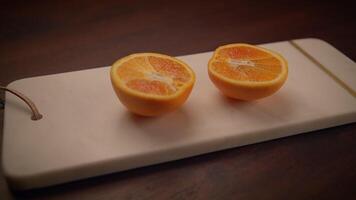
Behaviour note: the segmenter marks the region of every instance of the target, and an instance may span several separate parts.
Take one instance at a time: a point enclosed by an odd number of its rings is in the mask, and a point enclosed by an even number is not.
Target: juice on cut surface
[[[286,60],[280,55],[267,49],[247,44],[228,44],[220,47],[216,49],[213,56],[208,63],[208,71],[210,79],[219,90],[225,95],[232,98],[243,100],[254,100],[266,97],[271,95],[280,89],[286,80],[288,75],[288,65]]]
[[[120,59],[113,64],[110,74],[113,87],[120,101],[132,112],[140,115],[149,116],[157,116],[174,110],[181,106],[187,99],[192,89],[195,82],[195,75],[192,69],[185,63],[175,58],[166,55],[154,53],[140,53],[136,54],[133,54]]]

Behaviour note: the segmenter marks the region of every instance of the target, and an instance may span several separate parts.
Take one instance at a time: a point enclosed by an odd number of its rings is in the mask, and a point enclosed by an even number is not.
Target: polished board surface
[[[45,118],[40,121],[31,121],[29,111],[22,102],[11,95],[7,93],[4,123],[3,163],[5,174],[13,187],[22,189],[45,186],[83,178],[196,155],[213,151],[249,144],[356,121],[356,100],[352,95],[289,42],[279,42],[261,46],[280,52],[289,61],[289,76],[285,85],[273,96],[254,102],[233,101],[222,96],[212,84],[207,75],[207,63],[212,54],[211,52],[178,57],[189,64],[197,74],[197,81],[190,97],[180,110],[159,118],[143,118],[132,115],[120,104],[111,87],[109,76],[108,67],[25,79],[13,82],[8,86],[26,94],[37,104]],[[355,63],[323,41],[312,39],[294,41],[351,88],[356,89],[355,79],[356,71]]]

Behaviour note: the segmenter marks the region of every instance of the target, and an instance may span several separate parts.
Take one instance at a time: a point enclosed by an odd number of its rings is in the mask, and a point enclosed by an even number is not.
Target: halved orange
[[[254,100],[269,96],[281,88],[288,76],[288,65],[286,60],[279,54],[261,47],[247,44],[229,44],[217,48],[214,53],[208,64],[208,72],[211,80],[222,93],[229,97],[242,100]]]
[[[112,65],[110,74],[113,87],[120,101],[132,112],[140,115],[149,116],[155,116],[175,110],[185,102],[191,91],[195,82],[195,75],[192,69],[185,63],[175,58],[166,55],[155,53],[138,53],[136,54],[132,54],[118,60]]]

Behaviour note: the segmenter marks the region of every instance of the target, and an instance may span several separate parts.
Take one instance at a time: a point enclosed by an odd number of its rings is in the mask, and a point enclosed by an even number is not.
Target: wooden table
[[[352,3],[338,1],[334,3],[315,2],[253,1],[164,1],[79,1],[2,2],[0,8],[0,85],[5,85],[14,80],[27,77],[79,70],[109,65],[117,58],[135,52],[154,51],[176,56],[212,50],[219,45],[228,43],[243,42],[255,44],[309,37],[316,37],[327,41],[343,52],[352,59],[356,61],[356,47],[355,42],[356,28],[356,15]],[[13,192],[9,190],[2,174],[0,176],[0,199],[22,198],[39,199],[213,199],[350,199],[356,197],[356,123],[286,138],[209,154],[167,163],[89,179],[47,188],[22,192]],[[3,121],[3,110],[0,108],[0,120]],[[2,121],[0,126],[2,136]]]

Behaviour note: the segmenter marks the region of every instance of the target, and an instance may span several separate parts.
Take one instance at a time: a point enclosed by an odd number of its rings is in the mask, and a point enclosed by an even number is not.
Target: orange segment
[[[231,44],[220,47],[215,51],[213,56],[210,60],[208,66],[209,77],[222,93],[233,98],[245,100],[253,100],[265,97],[270,95],[277,91],[283,84],[287,78],[288,70],[287,63],[283,57],[276,53],[260,47],[246,44]]]
[[[152,65],[155,70],[159,73],[161,73],[161,74],[171,78],[175,81],[182,82],[187,82],[191,78],[189,73],[186,68],[182,67],[181,64],[178,63],[168,59],[163,59],[158,57],[150,56],[149,59],[149,61]]]
[[[154,56],[143,56],[139,57],[135,57],[127,61],[122,63],[120,68],[118,68],[116,72],[123,84],[129,88],[139,92],[158,95],[169,95],[175,93],[175,91],[179,90],[179,87],[190,80],[191,76],[188,70],[179,63],[171,59]]]
[[[194,84],[195,80],[195,75],[188,65],[179,60],[169,56],[155,53],[140,53],[127,56],[115,62],[111,69],[111,78],[114,89],[121,102],[131,111],[138,114],[150,116],[159,115],[177,108],[187,99]]]
[[[239,59],[256,60],[270,57],[271,56],[267,53],[262,51],[255,51],[253,47],[245,46],[241,46],[237,47],[231,46],[232,47],[228,47],[218,50],[217,55],[223,59],[229,58],[232,59]]]
[[[155,80],[138,79],[134,79],[127,82],[126,85],[128,87],[131,89],[145,93],[151,94],[162,95],[169,95],[174,93],[174,91],[168,84]]]

